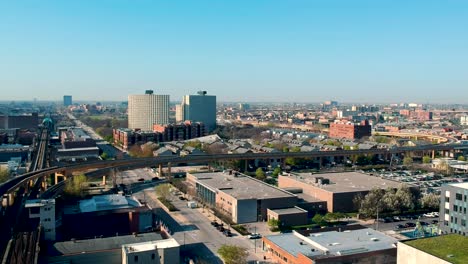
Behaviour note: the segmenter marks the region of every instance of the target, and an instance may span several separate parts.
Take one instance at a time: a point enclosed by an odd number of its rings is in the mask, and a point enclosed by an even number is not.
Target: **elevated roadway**
[[[23,186],[33,180],[56,173],[61,173],[66,172],[70,174],[77,171],[83,171],[95,169],[113,168],[124,169],[131,169],[170,164],[175,165],[180,164],[210,162],[214,161],[235,160],[276,159],[291,158],[314,158],[321,157],[344,156],[360,155],[391,154],[426,151],[451,151],[459,149],[468,149],[468,145],[454,144],[441,144],[437,145],[430,145],[411,147],[404,147],[385,149],[353,150],[323,151],[301,152],[254,153],[238,154],[220,154],[214,155],[206,154],[200,155],[176,156],[126,159],[106,161],[82,162],[76,164],[57,167],[52,167],[24,174],[4,183],[0,187],[0,195],[11,193],[21,186]]]

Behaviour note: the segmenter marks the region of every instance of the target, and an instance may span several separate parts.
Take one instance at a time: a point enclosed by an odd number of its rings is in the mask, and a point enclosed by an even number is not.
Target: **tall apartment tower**
[[[72,105],[72,96],[70,95],[65,95],[64,94],[63,99],[64,106],[68,106]]]
[[[212,95],[207,95],[207,91],[200,91],[195,95],[188,95],[184,96],[181,104],[176,107],[176,121],[179,122],[187,121],[188,120],[194,122],[202,122],[205,126],[207,131],[209,132],[213,131],[216,127],[216,96]]]
[[[169,95],[155,95],[152,90],[148,90],[142,95],[128,95],[128,128],[133,129],[140,129],[144,131],[152,131],[154,124],[158,124],[163,125],[169,123]]]

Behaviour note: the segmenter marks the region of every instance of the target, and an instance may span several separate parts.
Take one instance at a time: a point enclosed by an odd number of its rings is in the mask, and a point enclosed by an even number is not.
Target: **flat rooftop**
[[[468,237],[456,234],[447,235],[413,240],[402,242],[407,245],[415,248],[445,260],[452,263],[468,263]],[[452,255],[452,257],[448,257],[448,255]]]
[[[178,247],[180,246],[178,242],[173,238],[169,238],[171,239],[167,239],[155,241],[151,241],[139,243],[127,244],[123,245],[122,248],[127,252],[141,252],[150,251],[155,249],[158,248],[158,249],[163,248],[171,248]]]
[[[103,211],[107,210],[111,210],[127,208],[132,208],[139,207],[142,205],[132,197],[129,197],[118,194],[111,194],[109,195],[104,195],[94,196],[90,199],[83,200],[79,201],[79,205],[80,211],[84,213],[87,212]]]
[[[365,228],[354,230],[347,230],[342,232],[334,231],[311,233],[307,235],[303,235],[296,231],[284,234],[267,236],[265,238],[292,255],[298,257],[299,253],[312,259],[325,258],[328,256],[339,256],[370,252],[396,248],[397,239],[393,238],[382,233],[369,228]]]
[[[294,197],[294,195],[248,176],[241,174],[237,176],[228,174],[228,172],[212,172],[208,173],[197,173],[192,175],[198,179],[198,182],[208,188],[221,191],[228,194],[237,199],[267,199],[271,198]]]
[[[464,189],[468,189],[468,182],[461,182],[463,183],[458,183],[448,184],[448,185]]]
[[[339,173],[325,173],[321,174],[299,173],[291,173],[291,176],[281,176],[284,177],[289,177],[294,178],[299,181],[312,185],[314,185],[320,188],[331,192],[338,193],[361,191],[366,191],[376,187],[384,189],[389,188],[387,187],[398,188],[403,183],[395,181],[379,178],[381,177],[372,176],[365,174],[357,172],[341,172]],[[330,184],[321,184],[315,183],[314,178],[319,177],[330,180]],[[406,183],[406,185],[413,186]]]
[[[52,204],[55,205],[55,199],[34,199],[32,200],[27,200],[25,204],[25,208],[34,207],[40,207],[44,206],[48,204]]]
[[[139,243],[153,241],[161,241],[163,240],[162,236],[158,233],[150,232],[152,233],[143,233],[136,236],[132,235],[120,236],[101,238],[82,240],[59,242],[55,243],[53,246],[55,253],[54,255],[63,255],[86,252],[85,253],[104,250],[121,249],[122,245],[129,244]]]
[[[278,214],[279,215],[298,214],[299,213],[307,213],[307,211],[303,209],[296,207],[291,207],[293,208],[276,209],[268,209]]]

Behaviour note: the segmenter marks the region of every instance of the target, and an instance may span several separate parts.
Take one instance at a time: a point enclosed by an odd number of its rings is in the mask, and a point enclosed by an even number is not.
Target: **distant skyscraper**
[[[184,96],[181,104],[176,107],[176,121],[180,122],[188,120],[194,122],[203,122],[208,132],[213,131],[216,127],[216,96],[212,95],[207,95],[207,91],[199,91],[197,95],[188,95]]]
[[[64,106],[68,106],[72,105],[72,96],[70,95],[65,95],[63,96]]]
[[[128,127],[131,129],[140,129],[146,131],[152,131],[154,124],[161,124],[161,125],[169,123],[169,95],[155,95],[152,90],[147,90],[144,95],[128,95]]]

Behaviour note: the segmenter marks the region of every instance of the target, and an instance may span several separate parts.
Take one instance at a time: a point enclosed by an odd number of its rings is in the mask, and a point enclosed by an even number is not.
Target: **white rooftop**
[[[165,248],[171,248],[178,247],[180,246],[178,242],[173,238],[168,238],[170,239],[167,239],[155,241],[144,242],[131,244],[122,245],[122,249],[127,253],[132,252],[142,252],[154,250],[160,248],[158,249]]]
[[[25,204],[25,208],[36,207],[40,207],[44,206],[48,204],[55,204],[55,199],[36,199],[32,200],[27,200]]]
[[[334,231],[321,232],[317,233],[311,233],[307,237],[296,231],[292,233],[268,236],[266,238],[287,252],[297,257],[299,253],[312,259],[317,258],[322,258],[325,256],[339,256],[370,252],[394,248],[398,240],[382,233],[369,228],[364,228],[355,230],[347,230],[342,232]]]
[[[448,185],[460,188],[467,189],[468,189],[468,182],[461,182],[463,183],[458,183],[448,184]]]
[[[79,202],[80,212],[90,212],[107,210],[111,210],[125,208],[139,207],[140,205],[137,201],[129,197],[127,197],[117,194],[110,195],[105,195],[95,196],[91,199],[83,200]]]

